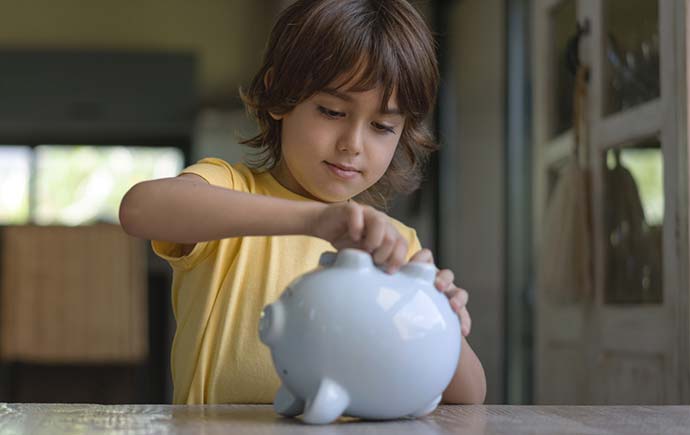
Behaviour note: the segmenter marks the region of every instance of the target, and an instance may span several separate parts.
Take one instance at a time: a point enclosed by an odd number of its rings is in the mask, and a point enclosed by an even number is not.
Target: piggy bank
[[[434,287],[437,268],[429,263],[409,263],[393,274],[387,274],[374,265],[371,255],[356,249],[345,249],[336,253],[325,253],[321,256],[320,267],[294,280],[275,302],[264,307],[259,326],[260,340],[270,348],[274,367],[282,382],[274,400],[274,410],[283,416],[294,417],[302,414],[303,421],[313,424],[330,423],[343,415],[365,419],[380,420],[425,416],[436,408],[457,367],[461,343],[459,318],[451,309],[448,298]]]

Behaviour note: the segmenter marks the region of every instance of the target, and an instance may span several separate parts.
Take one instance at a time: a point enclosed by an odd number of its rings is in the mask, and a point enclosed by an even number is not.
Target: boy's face
[[[328,202],[344,201],[366,190],[381,178],[390,164],[400,138],[405,120],[398,110],[394,92],[388,103],[386,113],[381,113],[380,106],[383,91],[380,86],[369,91],[357,92],[326,90],[318,93],[298,105],[290,112],[284,115],[271,115],[276,119],[282,120],[281,142],[282,146],[282,159],[272,173],[279,182],[294,192],[310,198]]]

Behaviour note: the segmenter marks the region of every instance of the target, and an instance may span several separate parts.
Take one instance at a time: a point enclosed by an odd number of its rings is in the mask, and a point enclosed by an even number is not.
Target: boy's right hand
[[[336,249],[353,248],[361,249],[371,254],[376,265],[383,266],[388,273],[396,272],[405,262],[409,244],[392,224],[390,219],[386,214],[366,205],[361,205],[351,200],[347,202],[327,204],[318,208],[309,221],[307,231],[309,235],[321,238],[330,242]]]

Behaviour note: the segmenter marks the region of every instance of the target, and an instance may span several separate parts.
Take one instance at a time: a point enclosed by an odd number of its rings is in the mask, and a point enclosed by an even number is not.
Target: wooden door
[[[685,40],[686,14],[684,2],[660,0],[551,0],[535,3],[534,17],[535,199],[535,252],[540,252],[553,221],[544,221],[548,209],[553,217],[553,190],[558,191],[562,169],[575,149],[572,94],[575,80],[564,65],[569,46],[571,63],[575,53],[589,69],[583,102],[578,156],[587,184],[588,221],[587,254],[591,262],[591,288],[575,288],[576,297],[557,298],[549,297],[560,290],[538,284],[536,294],[535,400],[539,403],[580,404],[662,404],[688,402],[688,265],[687,88]],[[578,22],[582,31],[578,52],[571,49]],[[543,256],[535,261],[538,276],[545,264],[552,268],[553,262]],[[572,249],[572,242],[562,249]]]

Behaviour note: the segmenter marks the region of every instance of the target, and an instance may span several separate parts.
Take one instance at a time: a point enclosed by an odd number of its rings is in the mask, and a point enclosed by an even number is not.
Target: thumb
[[[359,243],[352,240],[347,232],[337,237],[332,241],[332,245],[338,250],[349,248],[360,248]]]

